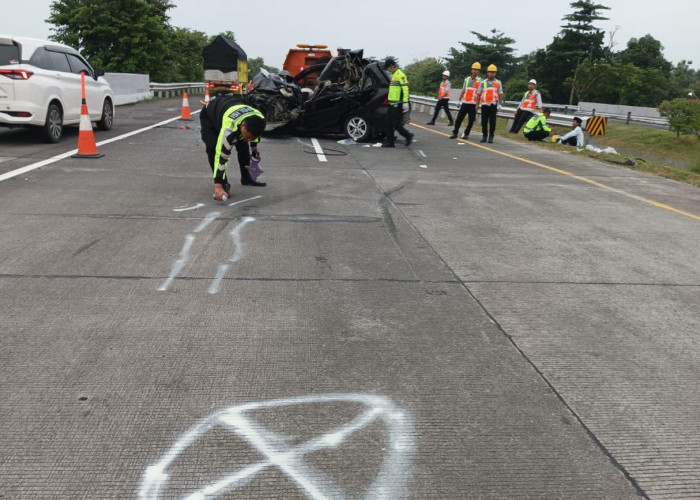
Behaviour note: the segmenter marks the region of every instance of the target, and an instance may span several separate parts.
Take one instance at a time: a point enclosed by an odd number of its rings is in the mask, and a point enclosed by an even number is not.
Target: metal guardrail
[[[668,120],[664,118],[655,118],[636,116],[631,115],[631,112],[624,115],[608,113],[596,113],[594,108],[592,112],[582,111],[579,106],[574,106],[550,104],[546,104],[546,107],[555,110],[563,110],[565,114],[557,113],[553,113],[548,120],[548,123],[565,126],[571,125],[571,116],[568,112],[573,111],[583,118],[595,115],[601,116],[605,116],[613,120],[627,124],[634,123],[647,126],[659,128],[669,128]],[[509,107],[502,107],[497,116],[512,119],[520,101],[506,101],[505,103]],[[411,102],[418,105],[434,107],[437,102],[436,98],[424,96],[410,95]],[[450,101],[449,109],[456,112],[459,108],[459,103],[454,101]]]
[[[410,100],[415,109],[416,105],[423,107],[423,108],[428,107],[428,111],[431,113],[437,102],[437,98],[422,96],[410,95]],[[551,125],[567,126],[571,126],[572,120],[572,116],[552,113],[546,122]],[[498,116],[509,120],[513,119],[519,103],[518,101],[514,107],[501,107],[498,113]],[[455,113],[459,110],[460,104],[454,101],[450,101],[449,107],[450,111]],[[480,110],[477,108],[477,114],[480,114]],[[512,104],[512,102],[508,102],[508,104]],[[425,109],[421,109],[421,111],[425,111]]]
[[[171,97],[180,95],[184,92],[188,92],[188,94],[203,94],[205,89],[205,84],[202,82],[167,83],[155,83],[151,82],[150,87],[151,91],[158,97]]]

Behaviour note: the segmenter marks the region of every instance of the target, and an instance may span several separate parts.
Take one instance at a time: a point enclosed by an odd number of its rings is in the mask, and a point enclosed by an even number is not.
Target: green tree
[[[235,34],[232,30],[227,30],[216,34],[209,37],[209,43],[213,42],[216,37],[220,35],[223,37],[235,42],[236,42]]]
[[[249,79],[253,79],[258,72],[261,67],[272,73],[276,73],[280,71],[278,68],[264,64],[264,58],[260,57],[250,58],[250,56],[247,63],[248,65],[248,75]]]
[[[573,76],[568,78],[565,83],[568,87],[572,88],[574,101],[615,102],[619,99],[619,76],[620,70],[619,66],[607,63],[584,60],[576,69]]]
[[[668,118],[672,129],[675,131],[678,137],[682,134],[695,134],[700,141],[700,100],[696,99],[679,98],[671,101],[665,101],[659,105],[659,113],[663,116]]]
[[[620,86],[620,104],[633,106],[654,107],[658,106],[664,100],[678,96],[679,92],[677,88],[671,86],[669,78],[658,68],[645,69],[639,68],[631,64],[627,64],[622,67]]]
[[[605,33],[595,27],[594,22],[607,19],[598,11],[609,10],[606,6],[588,1],[581,0],[569,4],[575,10],[561,19],[565,22],[560,32],[546,48],[536,51],[528,67],[528,73],[550,91],[553,101],[558,103],[571,102],[573,96],[570,92],[572,86],[564,84],[568,79],[573,78],[575,70],[584,60],[595,61],[602,61],[607,56],[603,44]]]
[[[405,67],[404,70],[410,83],[410,92],[414,94],[436,96],[440,83],[442,79],[441,75],[445,68],[444,64],[436,58],[428,58],[417,61],[415,61]],[[453,86],[457,86],[456,82],[453,78]]]
[[[449,48],[449,55],[446,59],[448,68],[454,79],[464,79],[470,72],[471,65],[475,62],[480,62],[484,71],[489,64],[495,64],[498,68],[498,78],[505,81],[514,74],[520,59],[514,55],[515,50],[512,46],[515,42],[513,38],[506,37],[504,33],[492,28],[490,36],[473,31],[469,32],[477,38],[477,43],[458,42],[463,46],[461,50],[453,47]]]
[[[676,65],[672,71],[671,76],[676,85],[686,96],[688,92],[693,92],[697,94],[700,90],[700,71],[694,70],[689,66],[692,65],[692,61],[683,60],[676,64]]]
[[[616,57],[622,64],[631,64],[642,69],[658,69],[669,76],[673,68],[672,63],[665,59],[662,52],[664,47],[660,42],[648,34],[638,39],[634,37],[628,41],[626,49],[618,53]]]
[[[103,67],[108,71],[139,73],[148,73],[153,81],[164,81],[172,71],[169,67],[170,53],[168,43],[170,35],[167,12],[174,5],[168,0],[122,0],[118,2],[97,2],[93,0],[54,0],[50,7],[50,15],[47,21],[53,25],[51,39],[79,49],[94,65]]]
[[[174,27],[170,31],[168,45],[171,56],[168,66],[168,74],[164,75],[164,81],[171,82],[196,82],[203,80],[203,59],[202,52],[204,48],[209,42],[210,38],[205,33],[198,31],[192,31],[185,28]]]

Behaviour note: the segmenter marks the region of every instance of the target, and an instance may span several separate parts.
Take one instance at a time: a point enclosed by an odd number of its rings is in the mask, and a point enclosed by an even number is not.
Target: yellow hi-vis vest
[[[401,71],[403,70],[397,68],[392,77],[390,84],[388,95],[388,101],[391,106],[397,105],[403,102],[407,103],[409,99],[408,81],[406,75]]]
[[[231,142],[236,135],[242,122],[247,118],[251,116],[258,116],[264,119],[264,115],[256,109],[246,105],[238,104],[230,107],[225,111],[216,147],[216,157],[220,161],[215,161],[213,176],[216,179],[218,171],[225,171],[232,149],[237,141]],[[253,146],[259,141],[252,141]]]
[[[529,119],[525,126],[523,130],[525,135],[533,131],[542,130],[547,132],[551,132],[551,128],[547,126],[546,122],[546,118],[544,114],[538,113]]]

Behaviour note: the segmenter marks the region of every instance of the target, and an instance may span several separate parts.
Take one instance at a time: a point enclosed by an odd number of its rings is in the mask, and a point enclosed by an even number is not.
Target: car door
[[[102,106],[102,101],[101,88],[97,81],[93,78],[94,71],[90,65],[81,57],[74,54],[67,54],[68,59],[73,74],[77,75],[78,81],[80,86],[80,73],[85,72],[86,99],[89,113],[93,121],[98,119],[101,114]]]
[[[52,48],[47,46],[46,51],[50,60],[52,68],[64,109],[64,123],[75,123],[79,120],[81,100],[80,76],[73,74],[66,55],[63,51],[52,50]]]

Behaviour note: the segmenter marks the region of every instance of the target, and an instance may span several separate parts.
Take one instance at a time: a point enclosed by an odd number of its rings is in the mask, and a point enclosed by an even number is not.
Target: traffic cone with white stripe
[[[99,158],[104,156],[104,154],[98,154],[98,152],[90,118],[86,101],[84,88],[84,73],[81,73],[82,79],[83,91],[79,129],[78,153],[71,156],[74,158]]]
[[[205,92],[204,104],[205,106],[209,104],[210,100],[210,95],[208,89],[206,89]]]
[[[192,119],[189,106],[188,97],[186,92],[184,92],[183,95],[182,108],[180,120],[186,120],[191,121]]]

